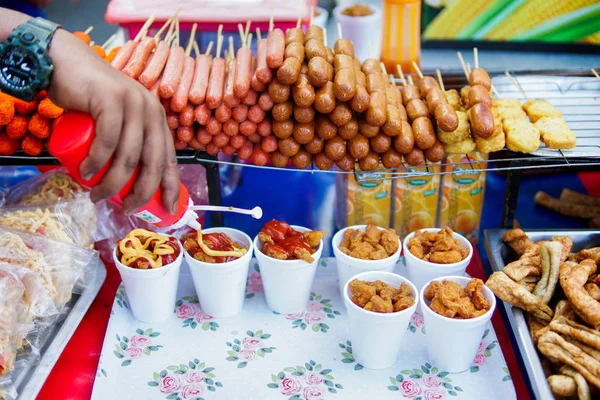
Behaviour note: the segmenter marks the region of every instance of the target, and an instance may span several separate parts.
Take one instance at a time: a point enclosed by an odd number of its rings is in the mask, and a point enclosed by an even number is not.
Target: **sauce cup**
[[[241,312],[243,307],[249,266],[253,252],[250,237],[241,231],[229,228],[218,227],[203,230],[202,234],[217,233],[223,233],[227,235],[234,241],[240,244],[247,249],[247,253],[243,256],[232,261],[221,263],[209,263],[200,261],[194,258],[185,250],[185,258],[189,266],[201,308],[207,314],[216,318],[225,318],[237,315]]]
[[[352,302],[349,286],[350,280],[345,284],[343,296],[349,319],[350,339],[352,343],[352,354],[358,363],[369,369],[384,369],[395,364],[405,335],[412,316],[417,308],[419,297],[418,291],[413,283],[401,276],[393,273],[381,271],[362,272],[352,278],[363,281],[370,282],[379,280],[395,288],[404,283],[410,286],[415,302],[412,306],[402,311],[390,313],[379,313],[365,310]]]
[[[153,269],[139,269],[130,267],[121,263],[117,255],[117,247],[113,251],[113,259],[121,276],[131,312],[136,319],[143,322],[159,322],[167,319],[174,314],[180,270],[185,251],[179,241],[177,241],[180,248],[180,255],[171,263],[161,267]]]
[[[279,260],[268,256],[261,251],[262,245],[257,235],[254,239],[254,247],[262,279],[267,305],[270,309],[278,313],[283,314],[299,313],[304,311],[308,303],[316,270],[323,250],[323,242],[321,239],[318,249],[312,256],[314,260],[311,264],[303,260]],[[301,232],[309,231],[308,228],[297,226],[290,226],[295,230]]]

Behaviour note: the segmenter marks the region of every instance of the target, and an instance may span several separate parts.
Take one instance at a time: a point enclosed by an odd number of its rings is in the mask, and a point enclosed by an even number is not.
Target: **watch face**
[[[39,63],[37,58],[32,52],[25,48],[15,46],[9,48],[5,51],[0,59],[0,72],[4,80],[8,85],[17,90],[31,86],[35,81],[39,73]]]

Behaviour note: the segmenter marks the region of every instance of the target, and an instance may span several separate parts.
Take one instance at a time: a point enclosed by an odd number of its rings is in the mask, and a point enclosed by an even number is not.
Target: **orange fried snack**
[[[416,231],[414,237],[410,239],[408,246],[410,252],[416,257],[429,262],[441,264],[449,264],[459,262],[465,259],[469,255],[469,250],[462,247],[459,240],[453,239],[453,231],[448,227],[438,232]]]
[[[308,263],[313,263],[315,259],[311,256],[317,251],[322,239],[326,234],[326,232],[320,231],[308,231],[301,233],[291,228],[288,223],[273,220],[266,223],[259,233],[258,238],[262,246],[261,251],[268,256],[280,260],[302,260]]]
[[[21,142],[22,151],[31,156],[36,156],[40,154],[44,149],[45,145],[44,141],[30,134],[26,134]],[[17,144],[18,147],[18,141]]]
[[[50,119],[54,119],[57,118],[63,114],[64,109],[54,104],[50,99],[46,97],[39,103],[38,108],[38,112],[43,116]]]
[[[369,282],[362,281],[354,279],[349,285],[352,302],[358,306],[366,310],[381,313],[389,313],[401,311],[410,307],[415,303],[410,287],[403,282],[400,287],[396,289],[381,281]]]
[[[431,283],[425,290],[424,297],[431,302],[430,307],[435,313],[449,318],[464,319],[469,319],[478,317],[486,313],[490,308],[490,303],[484,297],[482,293],[483,283],[483,281],[474,277],[464,289],[457,283],[445,280],[440,283],[436,281]]]
[[[34,113],[29,121],[28,127],[30,132],[36,137],[40,139],[44,139],[50,136],[51,129],[50,124],[50,120],[42,115],[38,112]]]
[[[9,138],[13,140],[19,140],[27,133],[29,120],[27,116],[21,115],[15,115],[15,117],[7,124],[6,129],[6,133]]]
[[[17,150],[19,146],[19,141],[18,141],[11,139],[3,132],[4,133],[0,133],[0,155],[5,156],[9,156],[15,153]]]
[[[367,260],[377,260],[386,258],[391,256],[399,250],[399,237],[393,229],[380,230],[376,225],[371,224],[366,227],[365,232],[355,229],[349,229],[344,232],[344,236],[339,246],[340,251],[349,256],[355,258]]]

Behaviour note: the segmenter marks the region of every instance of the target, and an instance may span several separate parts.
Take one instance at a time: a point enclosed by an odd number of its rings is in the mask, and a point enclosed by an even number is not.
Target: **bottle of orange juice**
[[[421,0],[383,0],[383,26],[382,49],[381,57],[388,71],[396,71],[396,64],[400,64],[405,73],[416,73],[412,64],[413,61],[420,65],[421,51]]]

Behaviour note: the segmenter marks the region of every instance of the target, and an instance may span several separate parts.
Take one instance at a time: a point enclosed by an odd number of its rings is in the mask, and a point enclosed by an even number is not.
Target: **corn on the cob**
[[[494,4],[494,1],[486,0],[472,0],[470,1],[456,1],[444,8],[426,29],[422,36],[427,39],[455,39],[458,34],[467,24]]]
[[[590,44],[600,44],[600,31],[586,37],[582,40],[583,43]]]
[[[517,37],[522,33],[526,32],[539,25],[550,20],[564,15],[577,10],[597,3],[597,0],[571,0],[567,1],[559,0],[529,0],[516,10],[513,15],[508,18],[489,33],[485,38],[489,40],[509,40]]]

